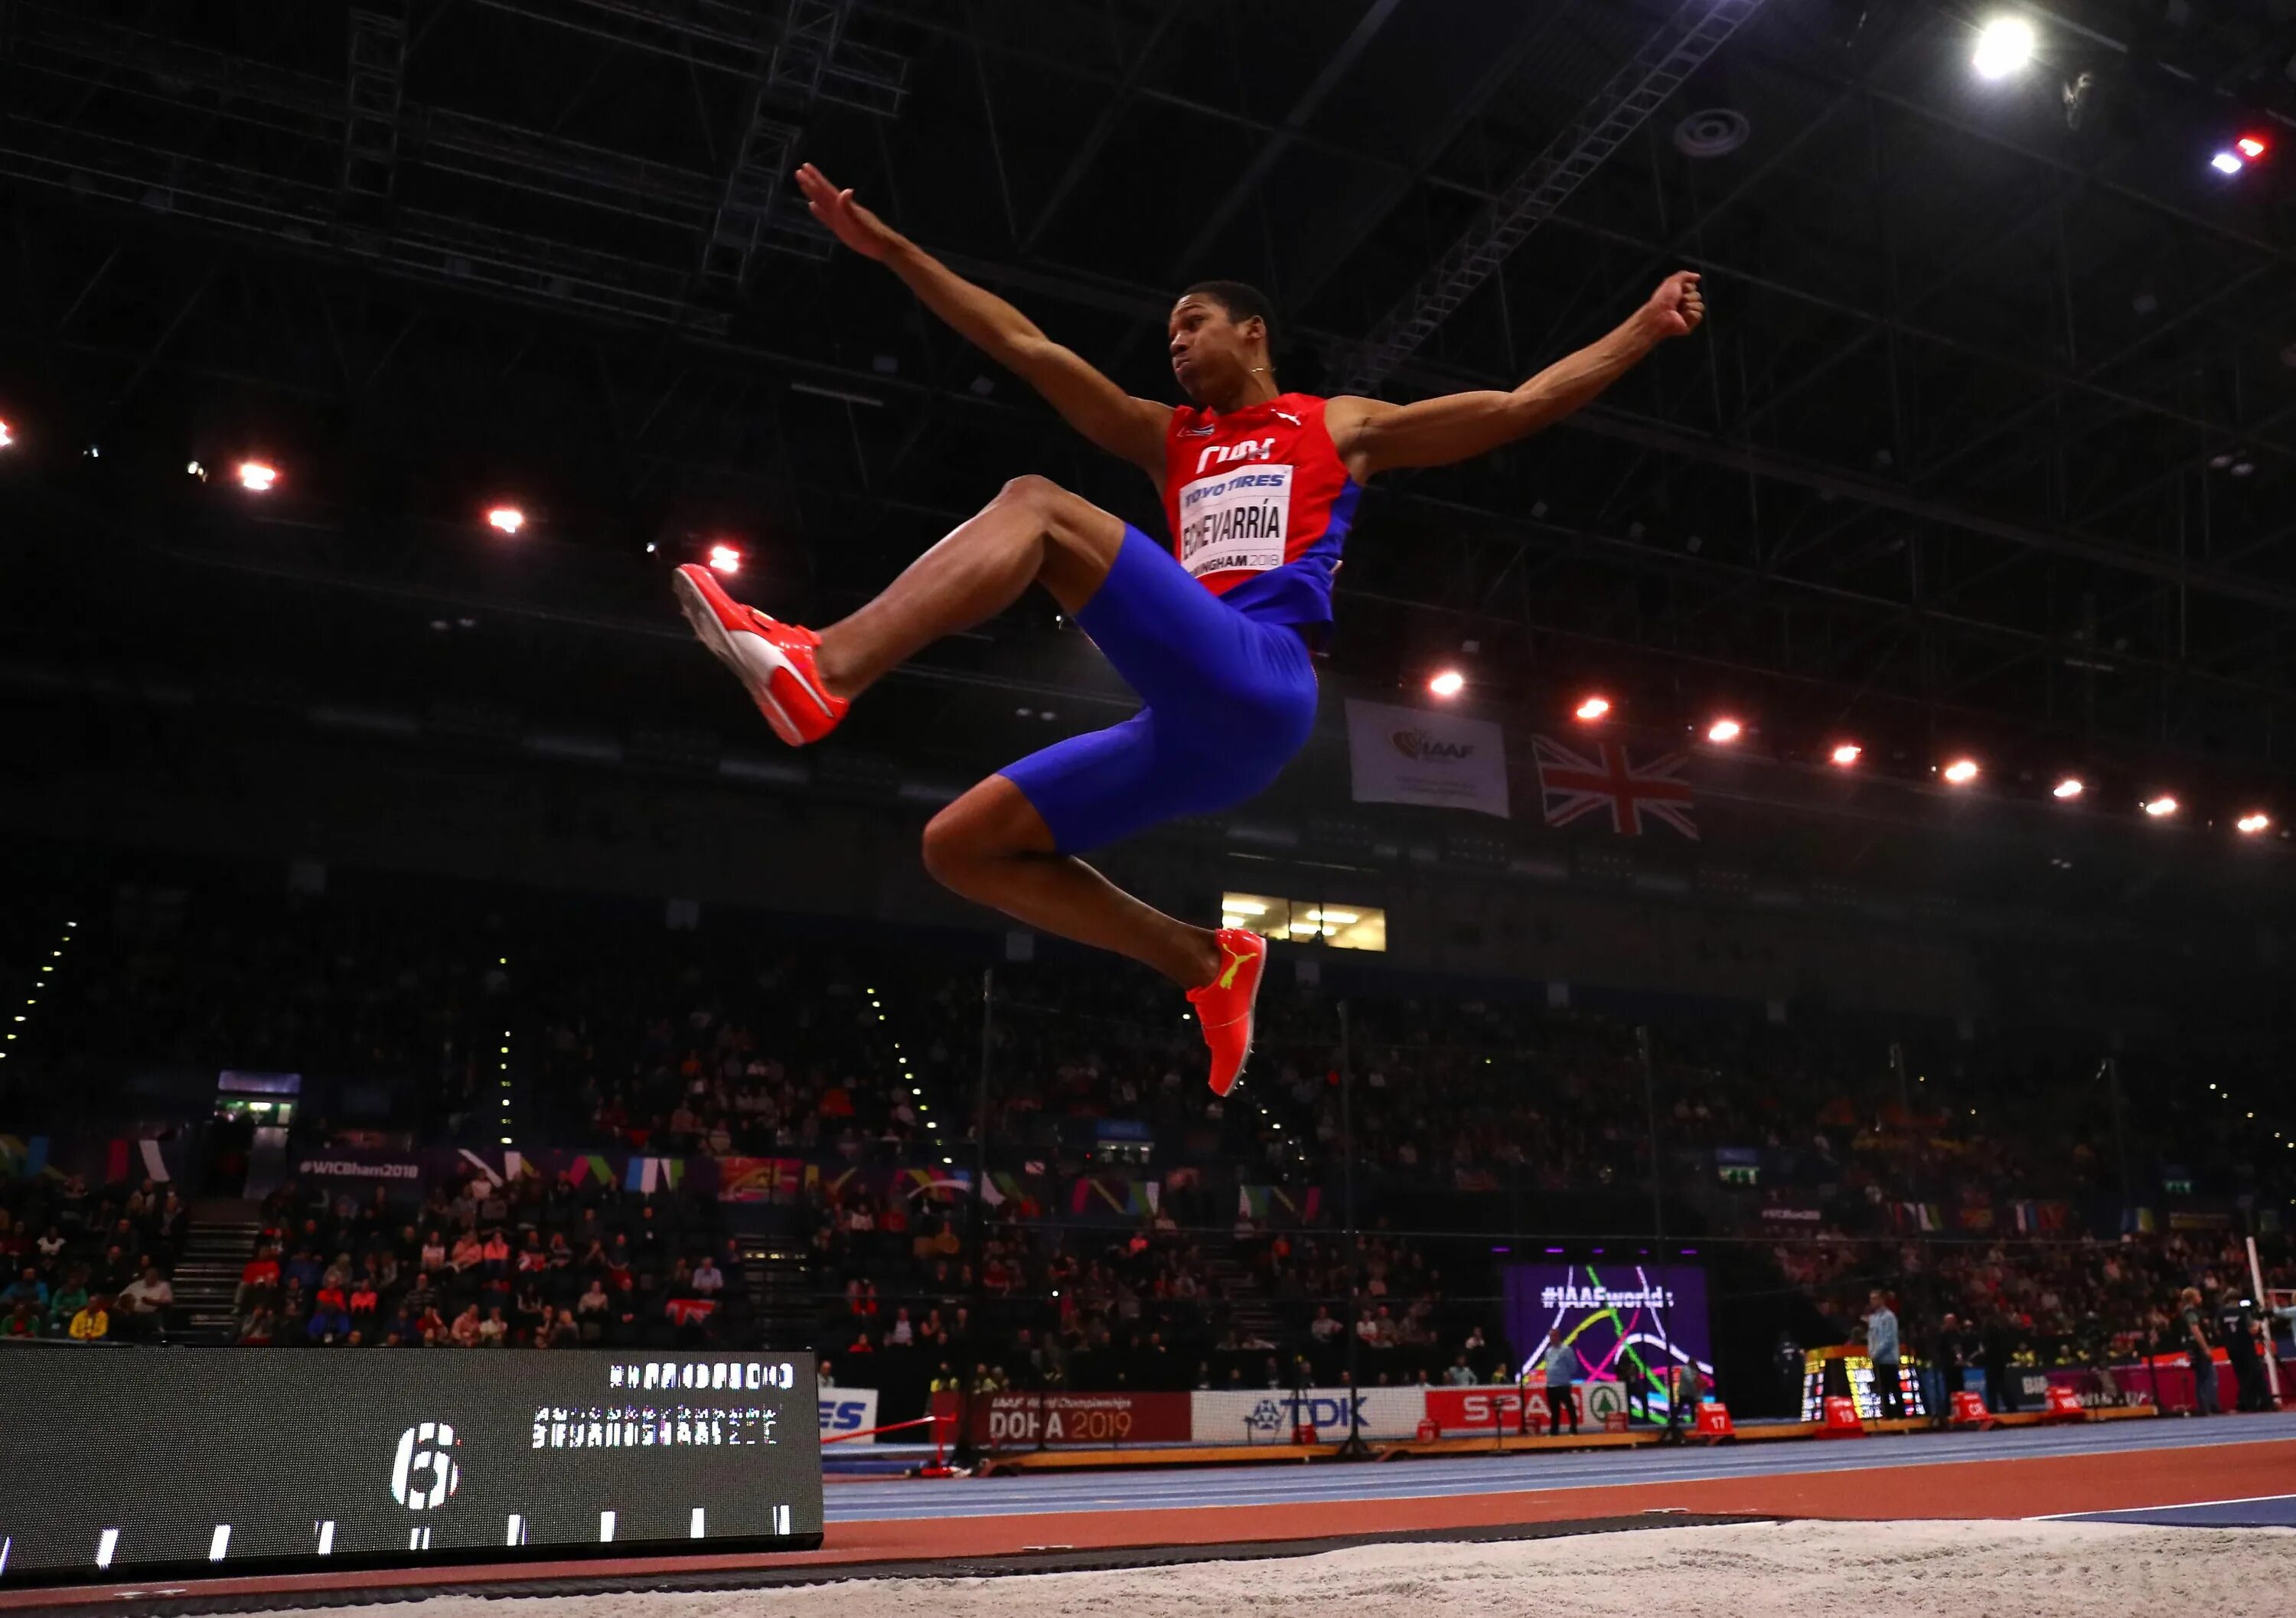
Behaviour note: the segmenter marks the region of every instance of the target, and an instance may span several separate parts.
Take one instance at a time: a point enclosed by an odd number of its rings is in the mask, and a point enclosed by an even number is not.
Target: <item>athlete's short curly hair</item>
[[[1219,304],[1233,322],[1257,317],[1266,325],[1271,351],[1275,343],[1275,322],[1271,302],[1259,289],[1248,283],[1232,280],[1207,280],[1188,286],[1180,296],[1184,298],[1201,295]]]

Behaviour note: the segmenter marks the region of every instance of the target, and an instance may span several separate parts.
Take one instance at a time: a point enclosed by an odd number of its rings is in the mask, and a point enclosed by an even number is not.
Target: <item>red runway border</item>
[[[818,1568],[1009,1556],[1053,1548],[1080,1550],[1222,1544],[1601,1519],[1673,1507],[1695,1513],[1862,1520],[2005,1518],[2137,1508],[2296,1491],[2296,1440],[2215,1446],[1895,1466],[1880,1456],[1869,1469],[1425,1498],[859,1522],[831,1524],[822,1550],[779,1555],[689,1556],[242,1578],[0,1591],[0,1610],[111,1604],[139,1597],[188,1601],[326,1595],[366,1589],[383,1599],[398,1590],[726,1573],[749,1569]]]
[[[803,1559],[830,1563],[1006,1554],[1047,1545],[1090,1548],[1325,1537],[1621,1516],[1673,1507],[1693,1512],[1860,1520],[1921,1518],[2013,1518],[2177,1504],[2296,1491],[2296,1441],[2249,1444],[1838,1471],[1414,1499],[1041,1515],[1017,1517],[853,1523],[833,1525],[823,1549]]]

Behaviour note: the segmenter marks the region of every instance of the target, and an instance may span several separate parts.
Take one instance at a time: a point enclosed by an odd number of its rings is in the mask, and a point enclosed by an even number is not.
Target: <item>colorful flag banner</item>
[[[1672,752],[1637,766],[1623,743],[1606,740],[1595,743],[1593,752],[1582,752],[1545,736],[1535,736],[1532,749],[1539,775],[1544,817],[1548,825],[1560,828],[1597,813],[1607,813],[1615,834],[1641,836],[1646,819],[1667,825],[1693,842],[1701,837],[1692,814],[1694,794],[1681,776],[1687,756]]]

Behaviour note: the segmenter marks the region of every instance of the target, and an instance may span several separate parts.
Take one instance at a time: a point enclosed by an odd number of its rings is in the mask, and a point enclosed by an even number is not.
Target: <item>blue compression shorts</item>
[[[1287,624],[1250,617],[1221,602],[1188,574],[1167,549],[1129,524],[1111,571],[1076,620],[1145,703],[1139,713],[1113,727],[1066,739],[1002,770],[1044,818],[1061,853],[1082,853],[1176,817],[1226,809],[1263,791],[1307,743],[1316,712],[1317,688],[1310,651],[1300,634]]]

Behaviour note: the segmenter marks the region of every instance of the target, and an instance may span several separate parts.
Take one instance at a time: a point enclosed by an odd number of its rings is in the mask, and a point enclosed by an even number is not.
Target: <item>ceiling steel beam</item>
[[[1687,0],[1465,233],[1360,345],[1336,392],[1372,393],[1547,218],[1696,70],[1760,10],[1763,0]]]
[[[1020,240],[1018,251],[1024,258],[1030,254],[1069,197],[1093,171],[1101,152],[1135,102],[1136,94],[1167,33],[1185,10],[1189,0],[1167,0],[1145,38],[1135,48],[1111,94],[1105,98],[1091,130],[1077,147],[1064,170]]]
[[[1174,259],[1170,274],[1176,281],[1186,276],[1217,242],[1220,234],[1290,150],[1329,94],[1345,77],[1399,6],[1402,0],[1373,0],[1294,103],[1276,131],[1264,139],[1218,201],[1207,212],[1196,234]]]
[[[474,4],[672,59],[682,64],[750,79],[758,73],[759,3],[735,4],[731,0],[469,0]],[[898,114],[906,92],[908,60],[893,53],[859,45],[844,37],[844,26],[856,0],[783,0],[785,24],[769,65],[768,86],[799,100],[826,99],[887,118]]]
[[[1322,255],[1316,271],[1308,280],[1288,290],[1285,300],[1292,312],[1303,311],[1414,189],[1431,181],[1433,169],[1468,127],[1570,14],[1567,6],[1524,8],[1523,24],[1506,48],[1488,62],[1472,88],[1451,102],[1429,136],[1421,143],[1409,167],[1383,173],[1382,185],[1363,208],[1341,244]]]

